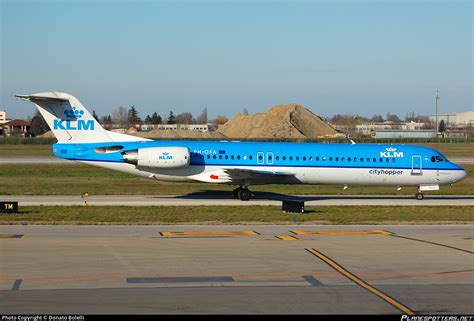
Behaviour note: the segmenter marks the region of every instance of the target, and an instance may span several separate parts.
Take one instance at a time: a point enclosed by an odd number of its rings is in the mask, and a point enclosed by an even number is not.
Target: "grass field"
[[[51,145],[24,145],[4,144],[0,146],[0,157],[29,156],[52,156]],[[444,154],[448,157],[474,157],[474,143],[419,143],[422,145],[434,148]]]
[[[134,176],[92,166],[76,163],[69,164],[0,164],[0,195],[40,194],[45,195],[50,194],[69,195],[80,194],[88,191],[91,195],[144,194],[159,194],[166,195],[195,193],[204,191],[223,192],[231,192],[234,186],[194,183],[167,183]],[[395,187],[384,187],[350,186],[345,192],[341,186],[301,185],[266,185],[264,186],[252,186],[252,190],[272,193],[302,195],[358,195],[415,195],[415,188],[404,188],[397,192]],[[468,177],[463,181],[452,186],[442,186],[440,191],[426,193],[430,194],[463,195],[471,195],[474,191],[474,165],[466,165],[465,167],[468,171]]]
[[[198,208],[192,206],[174,207],[111,207],[51,206],[29,206],[20,208],[21,214],[8,214],[0,215],[0,224],[285,224],[293,224],[293,215],[282,213],[279,206],[248,206],[244,207],[236,206],[202,206]],[[350,206],[336,207],[307,207],[308,213],[297,215],[297,223],[316,224],[407,224],[461,224],[473,223],[474,219],[472,206],[450,207],[411,206],[403,207]]]

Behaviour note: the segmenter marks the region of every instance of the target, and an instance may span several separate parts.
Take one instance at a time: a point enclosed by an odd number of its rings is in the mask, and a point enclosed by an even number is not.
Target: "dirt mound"
[[[337,132],[333,127],[326,123],[319,117],[303,106],[298,104],[291,104],[287,105],[280,105],[270,108],[267,113],[261,113],[250,115],[246,115],[238,114],[221,127],[217,131],[230,138],[305,138],[328,137],[333,137]]]

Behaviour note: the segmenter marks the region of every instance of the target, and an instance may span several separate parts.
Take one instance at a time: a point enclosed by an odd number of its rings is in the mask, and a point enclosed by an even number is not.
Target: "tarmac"
[[[474,314],[474,225],[418,226],[328,226],[298,225],[276,226],[271,225],[219,226],[16,226],[0,226],[0,311],[5,314],[142,314],[168,313],[173,314],[465,314]]]
[[[84,201],[93,206],[144,206],[239,206],[266,205],[281,206],[283,200],[297,200],[304,201],[306,206],[422,206],[474,206],[474,195],[425,195],[424,200],[416,200],[414,196],[372,195],[287,195],[272,193],[255,193],[250,201],[241,201],[232,197],[231,192],[225,193],[205,191],[182,195],[91,195],[84,199],[79,195],[0,195],[0,201],[18,201],[20,206],[60,205],[65,206],[84,205]]]

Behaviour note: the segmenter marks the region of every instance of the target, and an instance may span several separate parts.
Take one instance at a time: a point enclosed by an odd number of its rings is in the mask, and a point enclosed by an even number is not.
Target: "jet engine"
[[[189,166],[190,162],[190,153],[188,148],[184,147],[151,147],[149,148],[141,148],[136,150],[123,152],[123,157],[125,162],[128,163],[143,167],[160,168],[180,168]]]

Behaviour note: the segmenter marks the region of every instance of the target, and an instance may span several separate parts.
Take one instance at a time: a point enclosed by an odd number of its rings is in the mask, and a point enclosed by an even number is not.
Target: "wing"
[[[237,168],[223,168],[212,172],[203,173],[197,176],[193,177],[193,179],[204,182],[215,183],[240,184],[265,184],[285,181],[294,177],[294,174],[290,172],[261,170]]]

